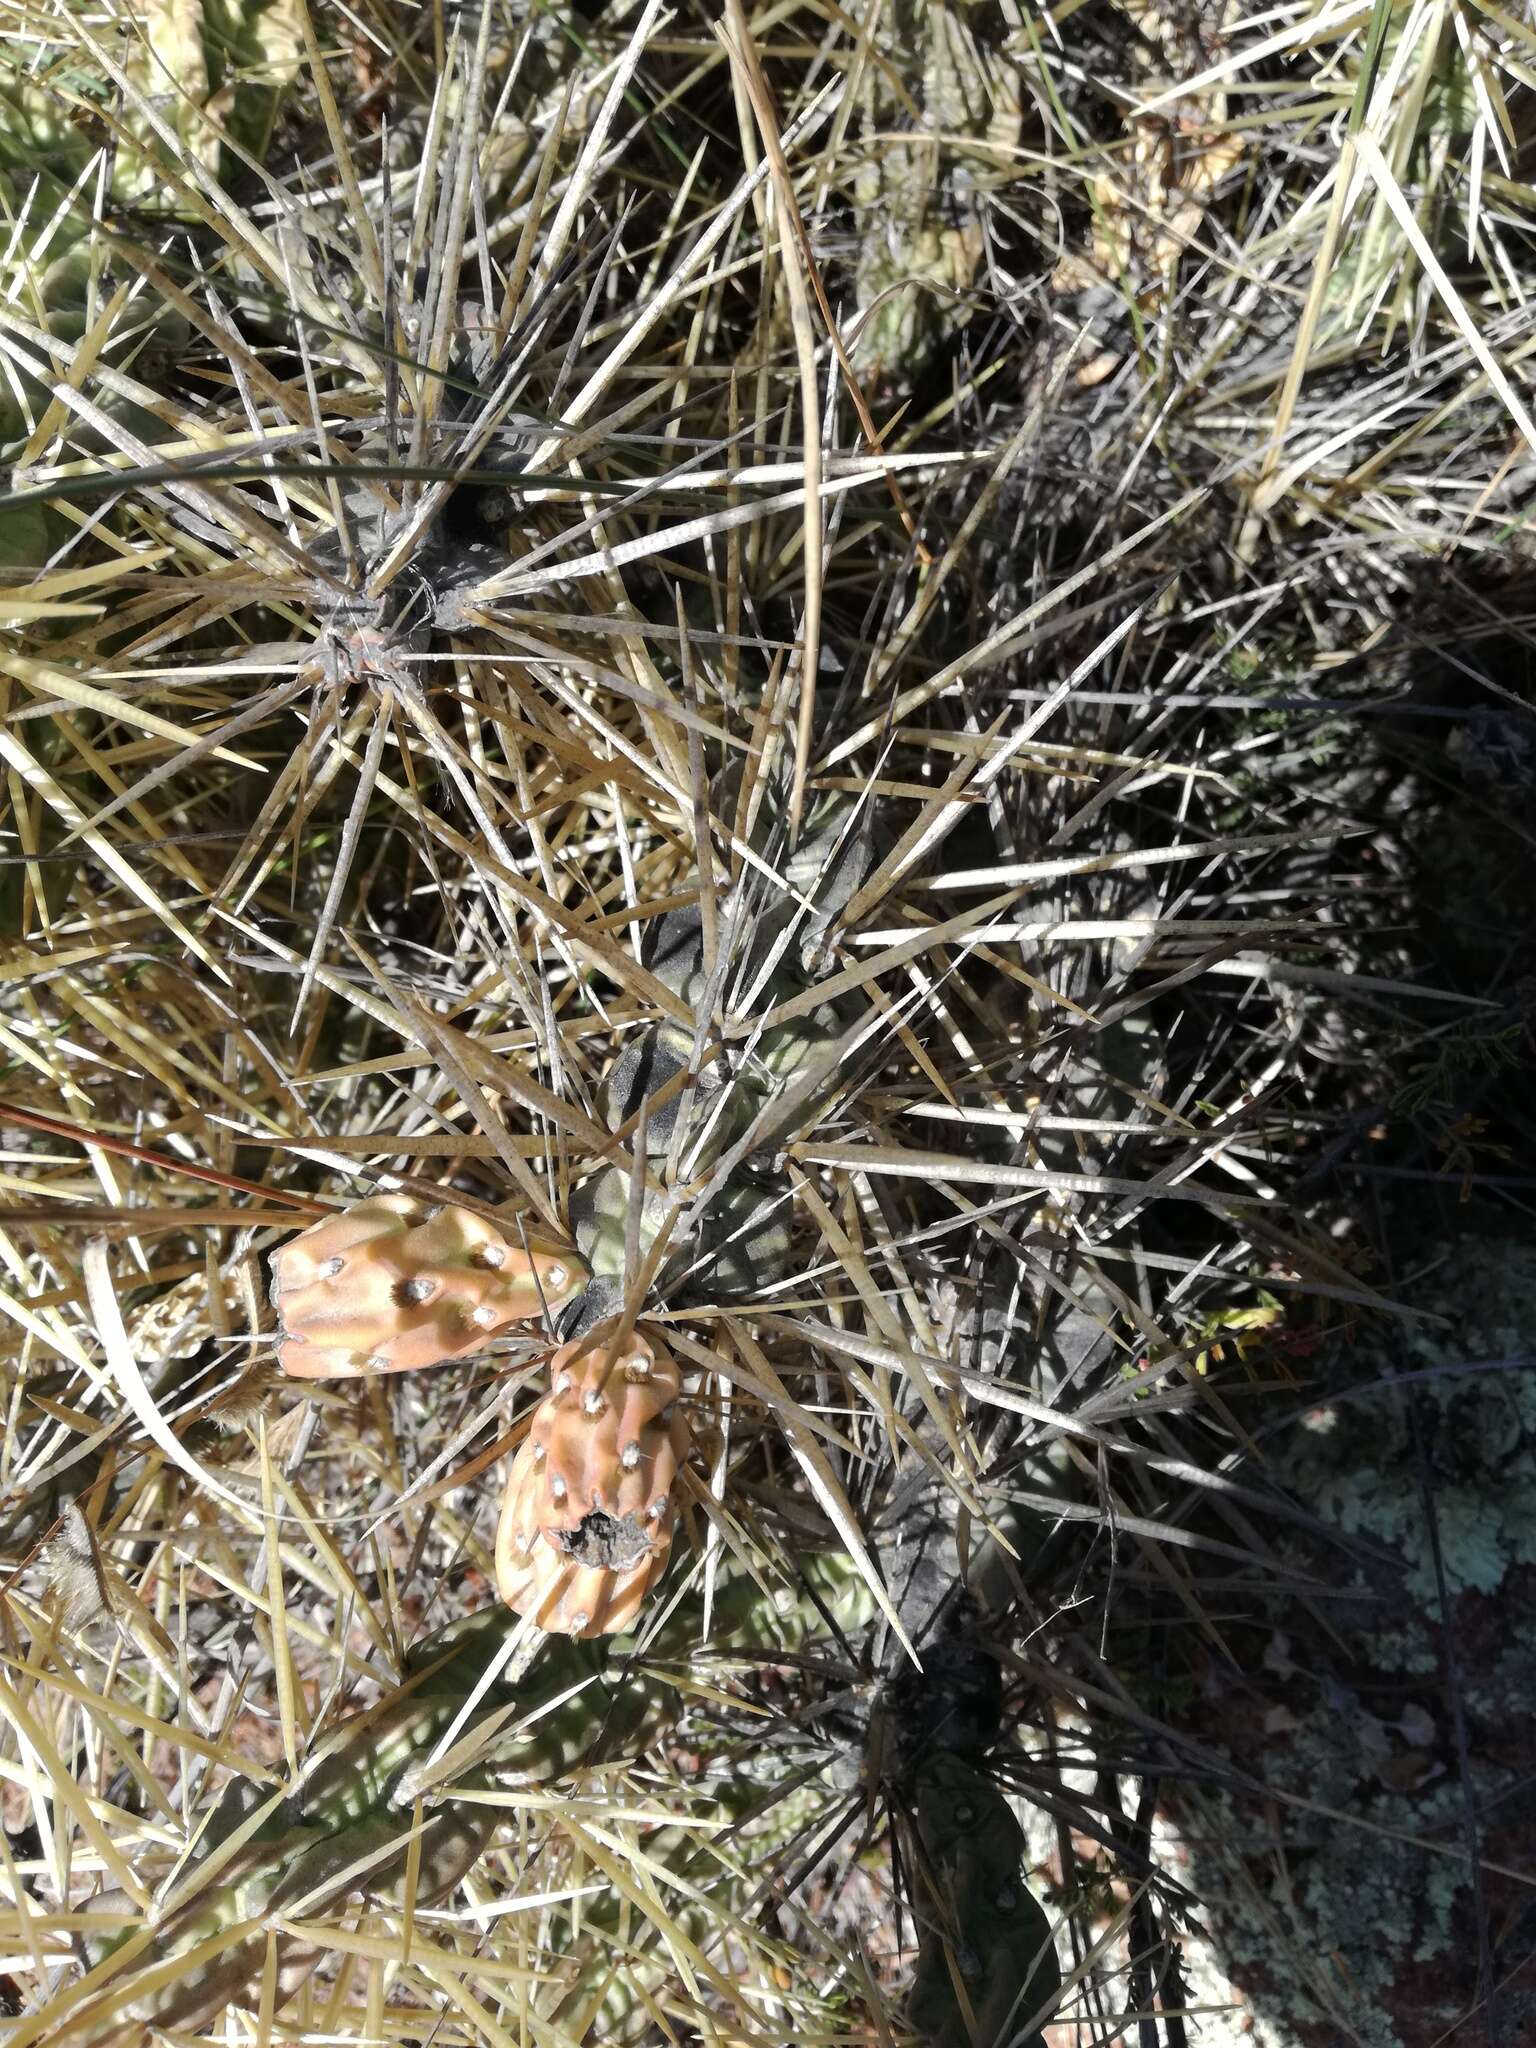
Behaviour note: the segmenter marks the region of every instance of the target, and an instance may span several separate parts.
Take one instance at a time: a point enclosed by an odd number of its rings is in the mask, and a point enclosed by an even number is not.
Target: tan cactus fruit
[[[563,1251],[526,1251],[491,1222],[461,1207],[429,1204],[405,1194],[370,1197],[318,1222],[278,1249],[272,1256],[271,1297],[281,1323],[280,1364],[289,1375],[312,1378],[349,1377],[427,1367],[474,1351],[508,1328],[567,1302],[589,1277],[577,1256]]]
[[[529,1435],[513,1460],[497,1538],[497,1579],[502,1599],[550,1633],[592,1637],[628,1628],[665,1565],[674,1533],[673,1485],[690,1440],[679,1405],[680,1371],[658,1340],[633,1332],[621,1345],[583,1337],[559,1349],[551,1363],[551,1390],[536,1408]]]

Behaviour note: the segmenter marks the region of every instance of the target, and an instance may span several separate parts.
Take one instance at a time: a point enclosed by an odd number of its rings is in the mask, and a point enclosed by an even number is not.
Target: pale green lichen
[[[1527,1613],[1517,1612],[1510,1615],[1509,1639],[1497,1656],[1490,1670],[1468,1673],[1467,1699],[1474,1713],[1492,1715],[1506,1713],[1511,1702],[1536,1702],[1536,1623]]]
[[[1399,1628],[1384,1629],[1371,1636],[1372,1655],[1383,1669],[1409,1676],[1430,1676],[1438,1671],[1440,1659],[1437,1641],[1424,1628],[1421,1622],[1413,1622]]]
[[[1213,1803],[1194,1860],[1196,1880],[1215,1927],[1223,1974],[1251,2004],[1255,2040],[1265,2048],[1311,2048],[1320,2040],[1351,2040],[1363,2048],[1404,2048],[1389,2006],[1408,1964],[1432,1964],[1453,1948],[1456,1899],[1469,1883],[1464,1860],[1442,1849],[1453,1840],[1461,1809],[1461,1787],[1447,1782],[1410,1797],[1382,1790],[1359,1746],[1322,1705],[1270,1764],[1270,1781],[1320,1804],[1337,1806],[1338,1817],[1289,1808],[1275,1813],[1279,1832],[1267,1835],[1225,1795]],[[1449,1994],[1442,2006],[1419,2008],[1418,2017],[1451,2026],[1461,2008]],[[1366,1816],[1378,1829],[1418,1833],[1430,1847],[1350,1824]]]
[[[1185,1834],[1226,1977],[1250,2000],[1255,2040],[1262,2048],[1314,2048],[1325,2040],[1400,2048],[1413,2002],[1412,2038],[1453,2026],[1465,2006],[1452,1960],[1465,1937],[1469,1876],[1459,1844],[1467,1794],[1455,1762],[1445,1754],[1443,1620],[1462,1630],[1469,1612],[1462,1599],[1502,1599],[1502,1646],[1490,1668],[1468,1667],[1463,1655],[1470,1789],[1483,1818],[1506,1811],[1520,1772],[1487,1760],[1536,1695],[1536,1630],[1526,1623],[1523,1575],[1513,1569],[1536,1563],[1536,1370],[1516,1363],[1531,1353],[1536,1328],[1536,1248],[1470,1237],[1427,1249],[1417,1263],[1424,1278],[1401,1295],[1421,1318],[1413,1323],[1378,1323],[1351,1345],[1325,1395],[1286,1433],[1269,1469],[1311,1513],[1365,1540],[1371,1554],[1343,1573],[1362,1601],[1343,1634],[1314,1642],[1306,1653],[1287,1637],[1283,1706],[1262,1752],[1233,1758],[1245,1769],[1257,1769],[1279,1798],[1262,1806],[1223,1792]],[[1426,1966],[1444,2004],[1427,2009],[1409,1974]],[[1442,1614],[1428,1511],[1433,1506],[1450,1612]],[[1410,1736],[1396,1719],[1411,1702],[1427,1731]],[[1302,1548],[1296,1562],[1326,1569],[1315,1547]],[[1405,1674],[1424,1674],[1423,1689],[1403,1684]]]
[[[1465,1239],[1450,1249],[1426,1283],[1409,1297],[1426,1320],[1374,1330],[1352,1348],[1349,1383],[1380,1382],[1324,1403],[1290,1434],[1276,1462],[1277,1475],[1316,1513],[1351,1533],[1374,1538],[1406,1563],[1408,1593],[1426,1602],[1438,1597],[1423,1481],[1428,1476],[1448,1592],[1495,1592],[1514,1563],[1536,1563],[1536,1369],[1442,1370],[1518,1359],[1528,1354],[1536,1316],[1536,1249]],[[1428,1473],[1421,1472],[1409,1402],[1413,1402]]]

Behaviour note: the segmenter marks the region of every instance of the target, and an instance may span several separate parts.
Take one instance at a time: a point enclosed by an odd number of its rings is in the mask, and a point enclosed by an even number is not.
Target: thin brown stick
[[[0,1101],[0,1114],[28,1127],[162,1169],[167,1172],[266,1199],[319,1216],[329,1213],[334,1205],[256,1183],[209,1168],[191,1165],[132,1142],[87,1130],[82,1127]],[[67,1217],[85,1213],[61,1207],[60,1215]]]

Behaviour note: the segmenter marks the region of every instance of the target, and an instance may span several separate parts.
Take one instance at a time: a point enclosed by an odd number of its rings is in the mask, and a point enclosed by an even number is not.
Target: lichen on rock
[[[1209,1674],[1205,1733],[1247,1779],[1178,1799],[1179,1856],[1209,1918],[1222,1977],[1244,2004],[1257,2048],[1423,2048],[1455,2027],[1478,1997],[1472,1882],[1464,1846],[1470,1796],[1483,1858],[1522,1867],[1522,1796],[1536,1750],[1536,1638],[1528,1621],[1536,1572],[1536,1370],[1526,1363],[1536,1311],[1536,1247],[1468,1234],[1420,1246],[1410,1277],[1393,1290],[1414,1318],[1367,1325],[1325,1370],[1320,1394],[1264,1443],[1266,1468],[1305,1510],[1354,1541],[1337,1547],[1302,1532],[1275,1540],[1288,1564],[1329,1588],[1309,1617],[1290,1607],[1235,1702],[1229,1678]],[[1496,1874],[1484,1869],[1484,1908],[1494,1929],[1510,1920]],[[1459,1685],[1466,1749],[1455,1739],[1452,1683]],[[1442,1607],[1431,1526],[1438,1540],[1446,1597]],[[1455,1681],[1446,1662],[1448,1635],[1457,1653]]]
[[[1290,1433],[1274,1465],[1278,1475],[1316,1514],[1385,1545],[1408,1565],[1407,1590],[1419,1600],[1435,1598],[1436,1579],[1414,1431],[1423,1439],[1448,1592],[1495,1592],[1513,1563],[1536,1563],[1536,1370],[1518,1363],[1529,1355],[1536,1321],[1536,1248],[1468,1238],[1445,1249],[1422,1285],[1407,1296],[1420,1320],[1371,1332],[1350,1348],[1347,1378]]]

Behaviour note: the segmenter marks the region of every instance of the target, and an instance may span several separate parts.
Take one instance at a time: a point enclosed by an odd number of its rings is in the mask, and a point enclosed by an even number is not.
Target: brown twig
[[[317,1216],[329,1213],[332,1205],[256,1183],[206,1167],[192,1165],[127,1140],[109,1136],[0,1101],[0,1116],[53,1136],[57,1136],[162,1169],[167,1172],[270,1200]],[[63,1209],[61,1221],[76,1213],[71,1209]]]

